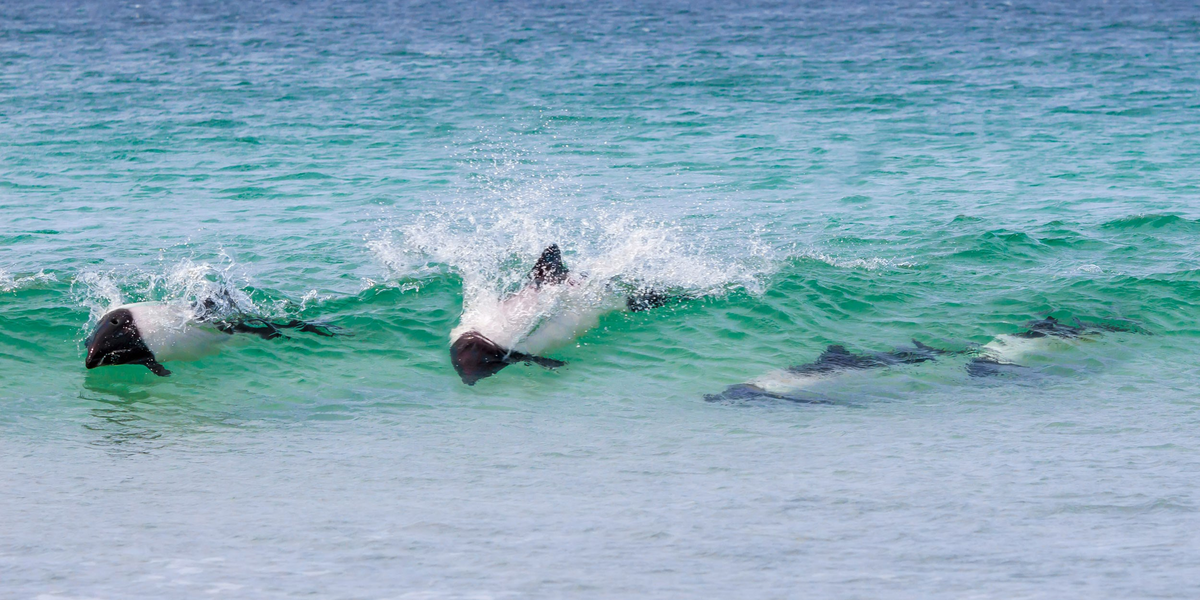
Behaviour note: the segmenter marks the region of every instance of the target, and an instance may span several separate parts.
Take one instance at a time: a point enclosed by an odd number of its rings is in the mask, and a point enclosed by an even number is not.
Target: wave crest
[[[115,270],[82,272],[74,280],[72,288],[77,300],[89,309],[92,323],[115,306],[129,303],[148,301],[179,301],[204,304],[206,309],[220,315],[247,314],[268,314],[274,306],[257,304],[243,288],[249,282],[236,269],[237,265],[228,255],[222,254],[223,264],[219,266],[186,258],[160,271],[140,269],[123,272]]]
[[[36,274],[20,277],[15,276],[0,268],[0,293],[6,293],[13,292],[39,284],[58,281],[54,274],[50,274],[40,271]]]

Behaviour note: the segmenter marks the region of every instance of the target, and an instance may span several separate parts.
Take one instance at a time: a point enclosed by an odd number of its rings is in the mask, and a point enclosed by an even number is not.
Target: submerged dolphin
[[[810,403],[829,403],[824,398],[803,394],[804,389],[818,382],[848,371],[878,368],[931,361],[942,355],[967,355],[971,357],[966,366],[967,373],[972,377],[1032,373],[1031,368],[1017,362],[1035,353],[1068,348],[1073,341],[1089,338],[1104,332],[1143,332],[1138,327],[1121,327],[1075,320],[1075,325],[1065,324],[1052,317],[1027,323],[1023,331],[998,336],[989,343],[964,350],[947,350],[930,347],[915,340],[913,348],[899,348],[891,352],[853,353],[838,345],[831,345],[812,363],[799,365],[765,375],[749,382],[730,386],[720,394],[709,394],[704,397],[710,402],[773,399]]]
[[[1104,332],[1135,332],[1137,328],[1127,328],[1095,323],[1086,323],[1075,318],[1075,325],[1066,324],[1052,317],[1026,323],[1026,330],[1017,333],[1000,335],[977,350],[976,355],[967,365],[967,373],[972,377],[984,377],[1025,372],[1030,368],[1017,362],[1033,353],[1049,351],[1060,347],[1064,350],[1071,341],[1089,338]]]
[[[328,337],[335,335],[329,328],[296,320],[276,324],[259,318],[229,318],[216,315],[214,303],[210,300],[203,303],[165,302],[144,302],[122,305],[107,311],[86,341],[87,350],[85,365],[89,370],[101,366],[135,364],[145,366],[155,374],[164,377],[171,374],[161,362],[194,360],[213,353],[234,333],[247,333],[266,339],[285,337],[280,329],[288,328]]]
[[[814,362],[793,366],[783,370],[765,375],[749,382],[730,386],[720,394],[708,394],[704,398],[710,402],[738,400],[777,399],[808,403],[826,403],[827,401],[802,394],[804,389],[817,382],[831,378],[847,371],[879,368],[932,361],[947,351],[931,347],[914,340],[912,347],[901,347],[889,352],[854,353],[839,345],[830,345]]]
[[[498,372],[509,365],[518,363],[535,364],[551,369],[564,366],[565,362],[540,356],[541,352],[569,341],[584,331],[597,325],[600,314],[615,309],[599,299],[607,294],[604,282],[593,282],[583,275],[573,274],[563,262],[559,246],[553,244],[545,248],[528,275],[526,285],[519,291],[503,299],[483,303],[485,310],[465,311],[462,323],[451,332],[450,356],[452,365],[464,383],[471,385]],[[657,291],[648,290],[625,297],[625,305],[628,310],[636,312],[664,306],[680,299]]]

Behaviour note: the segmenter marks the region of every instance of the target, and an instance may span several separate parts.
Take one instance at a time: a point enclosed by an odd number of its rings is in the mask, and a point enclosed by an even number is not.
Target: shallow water
[[[238,597],[435,598],[612,597],[1061,598],[1196,597],[1200,525],[1196,319],[1199,307],[1200,11],[1191,3],[1032,3],[614,4],[138,3],[0,5],[0,596],[22,598]],[[465,303],[516,290],[542,247],[557,242],[569,266],[622,290],[648,285],[689,299],[652,312],[612,312],[573,343],[549,353],[564,369],[513,366],[469,388],[451,370],[446,350]],[[83,369],[83,340],[107,306],[138,300],[201,300],[225,286],[253,315],[323,321],[351,335],[238,341],[201,362],[172,363],[169,379],[135,366]],[[707,402],[704,396],[815,359],[829,343],[871,353],[911,343],[967,351],[1046,315],[1128,326],[1032,356],[1025,374],[970,378],[966,356],[853,373],[815,384],[816,405],[774,400]]]

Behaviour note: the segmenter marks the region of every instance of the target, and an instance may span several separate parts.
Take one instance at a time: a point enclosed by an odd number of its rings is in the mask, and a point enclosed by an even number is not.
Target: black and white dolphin
[[[509,365],[518,363],[535,364],[548,368],[564,367],[564,362],[539,355],[562,345],[598,324],[600,315],[621,307],[612,303],[613,294],[607,283],[570,272],[563,262],[559,246],[553,244],[545,248],[528,275],[526,284],[517,292],[506,297],[488,296],[477,297],[465,308],[460,324],[451,333],[450,359],[453,367],[464,383],[471,385],[498,372]],[[646,290],[625,297],[624,307],[635,312],[660,307],[680,299],[658,291]]]
[[[710,402],[773,399],[810,403],[827,403],[822,397],[804,393],[806,389],[845,372],[927,362],[948,355],[965,355],[970,357],[965,369],[971,377],[986,377],[1000,375],[1033,374],[1031,368],[1022,364],[1034,355],[1065,350],[1080,342],[1105,332],[1142,332],[1141,328],[1082,322],[1076,318],[1074,326],[1051,317],[1027,323],[1024,330],[1014,334],[999,335],[986,344],[962,350],[948,350],[931,347],[914,340],[912,348],[899,348],[890,352],[854,353],[839,345],[831,345],[813,362],[770,373],[749,382],[730,386],[720,394],[709,394],[704,397]]]
[[[852,352],[840,345],[830,345],[814,362],[794,366],[764,375],[749,382],[730,386],[720,394],[707,394],[704,399],[711,402],[772,399],[809,403],[823,403],[827,401],[815,396],[805,395],[805,390],[819,382],[828,380],[849,371],[873,369],[932,361],[949,351],[930,347],[913,339],[913,347],[901,347],[889,352],[874,352],[860,353]]]
[[[217,315],[211,300],[203,303],[169,302],[142,302],[122,305],[109,310],[100,320],[86,342],[87,352],[84,365],[89,369],[102,366],[135,364],[144,366],[157,375],[166,377],[171,373],[160,363],[174,361],[191,361],[212,354],[235,333],[247,333],[266,339],[284,337],[281,329],[289,328],[324,336],[334,335],[330,328],[296,320],[280,323],[273,323],[263,319],[243,317],[232,318]]]
[[[976,350],[967,352],[975,355],[966,366],[969,376],[982,377],[1026,372],[1030,368],[1020,363],[1032,355],[1065,350],[1079,342],[1105,332],[1127,333],[1140,331],[1137,327],[1132,328],[1085,322],[1075,319],[1073,325],[1066,324],[1052,317],[1026,323],[1025,330],[1014,334],[1002,334]]]

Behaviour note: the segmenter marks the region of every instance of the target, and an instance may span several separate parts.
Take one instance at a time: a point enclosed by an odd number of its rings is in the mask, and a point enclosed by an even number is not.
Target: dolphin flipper
[[[285,323],[272,323],[271,325],[277,328],[288,328],[295,329],[301,332],[313,334],[324,337],[335,337],[337,334],[331,326],[322,325],[293,319]]]
[[[158,376],[163,377],[169,376],[172,373],[162,365],[152,358],[150,358],[140,363],[148,368],[153,373]]]
[[[517,352],[511,352],[504,360],[511,364],[520,362],[527,363],[533,363],[548,369],[553,369],[567,365],[566,362],[529,354]]]

